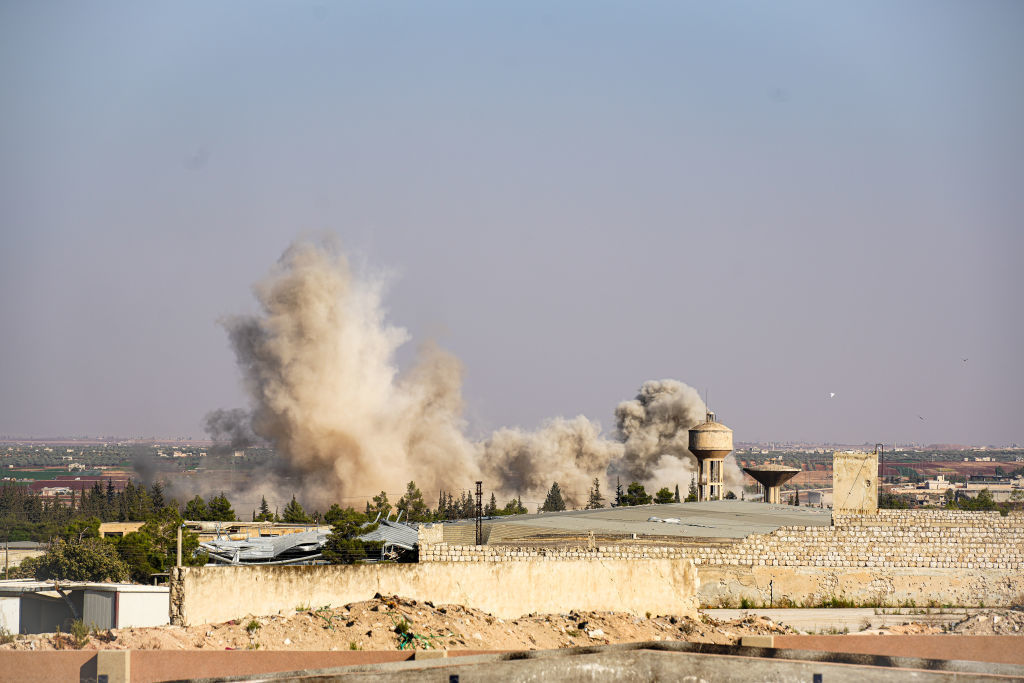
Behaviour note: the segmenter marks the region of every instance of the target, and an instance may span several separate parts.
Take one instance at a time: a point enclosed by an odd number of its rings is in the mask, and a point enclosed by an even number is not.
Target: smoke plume
[[[635,400],[621,402],[616,409],[617,437],[625,444],[622,458],[613,464],[613,473],[629,481],[650,481],[659,473],[658,479],[662,480],[669,472],[676,471],[689,477],[693,457],[688,449],[689,429],[705,419],[706,409],[696,390],[676,380],[665,380],[644,382]]]
[[[237,409],[218,409],[207,414],[205,420],[205,431],[216,443],[215,448],[226,450],[241,450],[255,444],[256,438],[252,431],[250,416],[245,410]]]
[[[272,443],[279,458],[277,472],[269,475],[283,481],[308,504],[326,506],[341,499],[400,488],[412,479],[425,491],[466,489],[479,478],[500,495],[541,500],[553,481],[558,481],[570,505],[582,505],[594,478],[600,479],[606,493],[609,475],[661,486],[687,482],[694,462],[687,448],[687,429],[704,419],[704,404],[695,390],[675,380],[645,382],[635,399],[621,403],[615,411],[617,429],[610,439],[602,436],[600,424],[583,417],[550,419],[536,431],[502,428],[481,443],[473,443],[464,435],[461,365],[455,357],[430,344],[422,347],[412,368],[400,375],[395,358],[396,350],[409,339],[407,332],[386,322],[380,279],[356,277],[344,255],[332,245],[297,241],[284,254],[268,276],[253,288],[261,309],[258,315],[230,317],[224,320],[251,403],[251,411],[215,411],[206,418],[210,434],[237,447],[259,437]]]

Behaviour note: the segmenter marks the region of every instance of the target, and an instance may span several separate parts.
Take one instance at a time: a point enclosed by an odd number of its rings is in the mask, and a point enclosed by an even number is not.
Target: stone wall
[[[341,605],[370,599],[376,594],[393,595],[440,604],[458,604],[477,608],[503,618],[513,618],[533,612],[564,613],[574,609],[584,610],[694,614],[696,609],[697,574],[692,562],[663,560],[594,562],[586,560],[497,564],[475,563],[441,563],[295,566],[181,567],[171,571],[171,622],[186,625],[224,621],[249,615],[265,615],[292,610],[298,605]]]
[[[1004,605],[1024,600],[1024,515],[1015,513],[1003,518],[999,513],[937,510],[882,510],[869,514],[834,514],[832,527],[783,527],[771,533],[734,540],[681,539],[673,544],[653,545],[637,539],[610,544],[596,543],[593,538],[558,544],[463,546],[444,543],[438,529],[422,529],[420,562],[509,563],[544,561],[668,560],[691,561],[698,567],[700,600],[703,605],[738,604],[741,598],[758,605],[778,601],[807,605],[838,598],[862,604],[905,604]]]
[[[700,567],[698,597],[702,607],[740,607],[745,603],[750,606],[813,606],[840,602],[860,606],[957,606],[970,607],[1019,605],[1024,598],[1024,574],[1018,570],[996,569],[963,569],[776,566],[746,566],[716,565]]]
[[[538,544],[462,546],[440,542],[437,527],[421,530],[419,562],[510,562],[538,560],[689,559],[698,565],[844,567],[879,567],[1024,570],[1024,515],[1016,513],[1003,518],[998,512],[975,512],[936,510],[880,510],[872,514],[835,514],[833,527],[782,527],[769,534],[753,535],[734,541],[719,538],[713,541],[681,538],[674,544],[653,545],[640,541],[624,541],[614,544],[597,544],[592,537],[573,544]]]

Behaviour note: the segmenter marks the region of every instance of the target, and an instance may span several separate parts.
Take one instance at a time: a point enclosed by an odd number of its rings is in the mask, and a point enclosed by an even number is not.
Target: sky
[[[363,271],[388,274],[388,318],[412,336],[397,361],[407,366],[418,343],[431,339],[463,360],[469,431],[478,436],[502,426],[534,427],[548,417],[584,414],[612,428],[614,407],[648,379],[676,378],[699,389],[739,441],[896,442],[988,444],[1024,443],[1024,274],[1024,4],[1013,0],[872,2],[258,2],[5,2],[0,11],[0,435],[202,436],[204,414],[247,403],[221,316],[256,311],[251,288],[297,237],[333,234]]]

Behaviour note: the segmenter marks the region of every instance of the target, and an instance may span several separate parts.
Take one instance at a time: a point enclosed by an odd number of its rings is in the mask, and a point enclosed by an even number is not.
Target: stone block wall
[[[860,604],[896,605],[900,604],[1009,605],[1024,601],[1024,514],[1015,513],[1003,518],[999,513],[934,510],[881,510],[865,514],[833,514],[833,527],[782,527],[771,533],[739,539],[683,539],[658,545],[641,539],[598,543],[591,537],[568,542],[522,541],[515,545],[468,546],[445,543],[439,527],[421,529],[420,563],[538,563],[597,560],[661,560],[693,562],[699,579],[698,598],[704,606],[736,605],[744,599],[753,605],[815,605],[836,597]]]
[[[835,514],[832,527],[782,527],[769,534],[751,536],[734,542],[681,539],[678,544],[656,546],[636,541],[597,545],[592,538],[575,545],[546,546],[532,545],[461,546],[444,543],[437,527],[421,531],[419,562],[502,562],[627,559],[689,559],[699,566],[875,567],[1024,570],[1024,515],[1017,513],[1002,518],[998,512],[975,512],[936,510],[880,510],[870,514]]]

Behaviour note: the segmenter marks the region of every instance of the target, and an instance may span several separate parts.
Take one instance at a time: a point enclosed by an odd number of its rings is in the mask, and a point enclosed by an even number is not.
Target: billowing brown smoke
[[[679,474],[669,477],[670,481],[679,481],[681,476],[688,480],[694,458],[688,449],[689,429],[705,420],[706,408],[697,391],[679,381],[667,379],[644,382],[635,400],[621,402],[615,411],[618,438],[624,442],[624,456],[613,465],[613,474],[627,481],[664,481],[672,471]]]
[[[263,312],[259,315],[234,317],[225,321],[253,406],[252,431],[271,442],[282,460],[282,472],[305,501],[322,507],[349,495],[372,494],[414,480],[428,491],[479,478],[474,446],[462,435],[460,363],[451,356],[431,347],[423,352],[415,368],[404,378],[398,378],[393,354],[407,338],[406,331],[386,324],[381,304],[381,282],[355,278],[346,258],[331,246],[299,242],[286,251],[271,274],[254,288]]]
[[[394,353],[409,338],[405,330],[387,324],[381,303],[382,281],[355,277],[344,255],[331,244],[296,243],[285,252],[272,272],[254,288],[262,310],[259,315],[230,317],[224,321],[253,406],[251,414],[235,411],[216,411],[208,418],[211,434],[239,441],[253,434],[272,443],[280,458],[277,480],[284,479],[305,503],[323,507],[347,497],[371,495],[380,490],[394,491],[413,479],[425,491],[465,489],[481,478],[500,495],[541,500],[553,481],[558,481],[570,504],[583,504],[594,477],[608,493],[608,475],[659,485],[688,482],[694,462],[687,449],[687,429],[704,419],[704,404],[695,390],[675,380],[646,382],[635,399],[621,403],[616,410],[617,430],[613,439],[602,438],[600,425],[584,417],[551,419],[535,432],[501,428],[483,443],[471,443],[464,434],[460,362],[431,344],[421,349],[415,367],[399,376]]]
[[[585,505],[594,477],[604,480],[609,464],[623,455],[622,443],[602,438],[600,425],[580,415],[573,419],[557,418],[549,420],[538,430],[533,432],[507,428],[498,430],[481,446],[484,474],[506,495],[520,495],[533,502],[542,501],[552,482],[558,481],[567,505]],[[607,492],[607,485],[602,482],[602,491]]]

